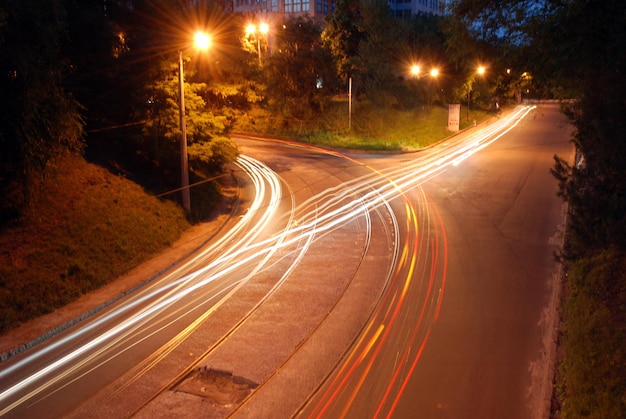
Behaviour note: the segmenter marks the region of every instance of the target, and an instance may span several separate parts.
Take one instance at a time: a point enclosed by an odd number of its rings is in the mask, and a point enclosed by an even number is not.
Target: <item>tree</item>
[[[130,8],[122,2],[106,2],[106,10],[101,0],[69,0],[72,20],[69,27],[73,42],[67,50],[74,66],[72,81],[76,94],[86,106],[85,113],[88,126],[88,157],[116,169],[142,185],[159,193],[179,186],[178,175],[180,168],[180,130],[178,118],[178,49],[185,54],[185,85],[190,167],[197,175],[213,176],[227,162],[236,158],[236,145],[226,136],[234,114],[222,106],[232,100],[240,104],[239,91],[225,93],[215,86],[225,86],[217,81],[226,72],[230,78],[246,79],[240,74],[233,76],[240,69],[230,58],[239,54],[228,43],[233,36],[232,20],[212,3],[207,1],[165,0],[157,2],[146,0],[134,0]],[[210,29],[215,45],[208,54],[196,55],[191,40],[196,28]],[[195,73],[201,79],[214,81],[210,86],[194,82]],[[84,35],[91,29],[90,36]]]
[[[538,71],[542,78],[555,77],[569,94],[574,94],[580,99],[570,114],[576,127],[574,142],[580,155],[584,157],[584,164],[568,168],[568,176],[561,179],[561,192],[570,205],[571,223],[581,240],[579,249],[571,249],[575,255],[590,247],[618,246],[626,250],[626,173],[623,169],[623,157],[626,152],[626,124],[623,116],[626,111],[626,81],[623,76],[626,69],[626,3],[612,0],[593,3],[577,0],[553,9],[552,15],[542,21],[546,26],[539,40],[550,56],[545,56]],[[564,167],[565,162],[560,160],[557,171]]]
[[[324,105],[325,101],[335,90],[337,84],[330,51],[321,43],[321,27],[309,17],[298,17],[287,20],[275,36],[275,47],[274,51],[267,61],[265,72],[268,89],[268,99],[272,108],[291,115],[301,117],[312,111],[317,113]]]
[[[322,34],[323,41],[328,45],[337,68],[337,74],[345,84],[359,65],[358,60],[361,43],[365,40],[367,36],[360,25],[362,21],[361,12],[361,4],[360,0],[337,0],[335,3],[335,10],[326,19],[326,26]]]
[[[79,112],[80,106],[64,86],[69,65],[62,53],[64,44],[67,40],[66,25],[66,11],[62,0],[53,0],[42,2],[34,0],[6,0],[3,4],[0,22],[0,87],[4,100],[0,101],[0,186],[3,199],[3,217],[16,216],[29,201],[33,186],[37,179],[44,174],[50,163],[65,153],[81,153],[83,149],[83,123]]]
[[[442,69],[447,66],[444,32],[441,28],[441,17],[423,14],[414,16],[410,19],[397,20],[393,18],[387,2],[378,0],[342,0],[337,2],[335,11],[327,18],[327,26],[324,30],[322,37],[337,63],[339,76],[345,82],[349,76],[353,79],[353,92],[356,97],[363,95],[383,106],[405,106],[409,104],[429,102],[447,99],[451,91],[449,82],[455,78],[449,73],[437,80],[406,80],[411,77],[410,66],[418,61],[423,67],[430,66]]]
[[[235,160],[238,153],[236,145],[227,137],[231,121],[225,116],[215,115],[208,109],[205,101],[201,95],[206,93],[207,85],[203,83],[195,83],[186,81],[192,79],[193,72],[185,72],[185,94],[186,126],[190,169],[207,177],[221,172],[225,164]],[[179,101],[177,64],[171,62],[162,64],[162,76],[145,87],[147,121],[143,127],[144,151],[148,153],[147,157],[175,171],[180,163],[180,143],[182,135],[179,122]]]
[[[381,105],[394,105],[398,103],[398,96],[402,90],[402,85],[398,81],[398,57],[401,56],[399,39],[400,34],[398,22],[393,19],[386,1],[370,0],[361,3],[361,15],[362,19],[359,25],[363,33],[368,35],[360,43],[358,53],[358,65],[355,69],[356,77],[361,86],[357,88]]]

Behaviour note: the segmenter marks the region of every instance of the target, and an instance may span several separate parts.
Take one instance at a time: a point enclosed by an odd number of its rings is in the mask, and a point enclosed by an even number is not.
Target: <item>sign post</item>
[[[449,104],[449,108],[448,127],[447,125],[448,130],[454,132],[458,132],[460,128],[459,126],[460,120],[460,104]]]

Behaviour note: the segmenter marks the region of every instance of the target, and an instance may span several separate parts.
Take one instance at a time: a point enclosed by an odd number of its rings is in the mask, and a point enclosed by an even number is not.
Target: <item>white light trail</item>
[[[303,243],[294,262],[282,276],[281,282],[287,277],[315,238],[357,217],[365,216],[369,230],[369,212],[384,205],[391,214],[397,229],[397,223],[389,202],[441,173],[450,165],[456,165],[476,152],[488,146],[512,129],[536,107],[520,107],[509,116],[476,133],[467,139],[438,150],[432,150],[405,164],[383,172],[372,170],[372,173],[326,190],[312,197],[299,206],[300,210],[313,205],[315,209],[303,213],[296,224],[294,217],[296,210],[292,197],[292,209],[284,228],[279,234],[263,239],[259,237],[275,218],[283,195],[280,179],[273,171],[263,164],[247,156],[240,156],[238,164],[249,176],[257,192],[245,216],[219,240],[199,253],[195,259],[205,264],[196,270],[139,296],[68,336],[29,355],[13,365],[0,371],[0,381],[6,382],[6,378],[26,365],[119,317],[153,300],[149,305],[88,342],[66,354],[34,374],[11,385],[0,393],[0,404],[32,386],[36,387],[0,410],[0,417],[63,378],[55,372],[70,365],[90,351],[95,351],[88,357],[93,358],[102,352],[98,348],[115,337],[127,333],[139,323],[155,316],[177,301],[212,282],[246,266],[250,270],[237,282],[242,283],[259,271],[278,250]],[[222,254],[206,263],[207,258],[221,250]]]

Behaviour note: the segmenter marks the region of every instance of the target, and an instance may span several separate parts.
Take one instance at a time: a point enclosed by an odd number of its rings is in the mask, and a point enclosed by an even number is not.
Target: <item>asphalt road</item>
[[[241,196],[238,217],[225,229],[156,280],[107,309],[101,315],[142,300],[110,323],[78,334],[78,340],[68,339],[68,347],[47,352],[45,343],[33,351],[44,354],[31,361],[31,350],[13,359],[1,369],[0,407],[6,414],[87,417],[227,417],[347,416],[352,417],[542,417],[550,360],[557,265],[551,255],[559,245],[564,213],[549,171],[553,154],[568,156],[570,130],[555,105],[544,105],[505,121],[474,130],[424,152],[399,155],[348,155],[287,144],[242,140],[243,152],[256,158],[240,162]],[[65,332],[52,340],[65,341]]]
[[[556,196],[557,184],[549,172],[555,154],[572,160],[571,128],[556,105],[543,105],[500,140],[423,186],[440,210],[447,231],[449,250],[448,281],[439,319],[418,366],[396,411],[397,418],[418,411],[424,418],[537,418],[546,417],[546,397],[551,396],[551,388],[545,388],[553,352],[554,298],[560,269],[553,256],[560,246],[564,224],[563,202]]]
[[[546,418],[549,412],[555,341],[555,310],[559,289],[560,267],[554,257],[561,244],[564,221],[564,206],[556,194],[558,185],[549,172],[555,155],[572,158],[571,129],[555,104],[543,104],[513,129],[476,153],[470,153],[407,193],[409,202],[418,203],[418,228],[403,232],[403,242],[409,243],[412,235],[429,235],[416,249],[427,254],[432,261],[417,260],[410,285],[406,273],[400,286],[411,302],[404,308],[395,292],[383,306],[395,315],[375,313],[362,344],[355,347],[346,357],[341,370],[333,375],[300,413],[302,417],[495,418]],[[388,158],[378,156],[361,160],[382,170],[404,163],[408,156]]]

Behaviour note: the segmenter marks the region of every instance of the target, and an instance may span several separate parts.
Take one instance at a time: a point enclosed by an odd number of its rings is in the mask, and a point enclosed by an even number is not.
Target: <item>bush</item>
[[[615,250],[606,250],[588,258],[570,262],[566,298],[564,305],[562,337],[562,358],[559,368],[559,397],[562,403],[561,413],[563,417],[608,418],[626,418],[626,303],[626,254]]]

